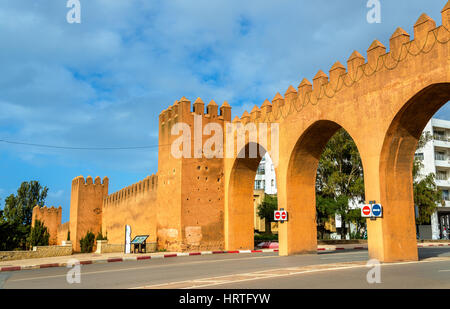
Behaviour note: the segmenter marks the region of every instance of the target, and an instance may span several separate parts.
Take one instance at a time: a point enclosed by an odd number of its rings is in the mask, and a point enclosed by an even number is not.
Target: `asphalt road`
[[[381,284],[369,285],[366,279],[368,254],[367,250],[357,250],[319,253],[315,255],[305,255],[280,257],[275,253],[236,254],[191,256],[161,259],[85,265],[81,265],[80,283],[69,284],[66,279],[69,268],[62,267],[26,270],[1,274],[0,281],[4,288],[26,289],[43,288],[57,289],[98,288],[188,288],[196,287],[217,288],[365,288],[450,288],[450,248],[439,248],[419,248],[419,255],[421,259],[435,258],[417,263],[386,265],[381,266]]]

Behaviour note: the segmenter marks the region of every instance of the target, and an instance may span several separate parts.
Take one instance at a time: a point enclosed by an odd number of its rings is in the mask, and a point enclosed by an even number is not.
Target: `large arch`
[[[280,229],[280,255],[289,255],[301,253],[317,253],[316,204],[316,176],[320,157],[326,145],[336,132],[343,127],[334,121],[326,120],[319,120],[310,125],[299,138],[290,155],[287,169],[286,180],[286,197],[285,204],[289,214],[289,224],[282,225]]]
[[[417,260],[418,256],[415,226],[412,170],[415,151],[422,132],[428,122],[439,109],[450,100],[450,83],[437,83],[424,88],[411,98],[401,109],[393,119],[386,134],[380,156],[379,172],[380,176],[380,195],[384,210],[384,219],[379,222],[369,222],[369,249],[373,248],[372,256],[387,261],[398,261],[400,256],[402,260]],[[381,233],[370,234],[371,229],[381,229]],[[378,246],[383,243],[383,248]]]

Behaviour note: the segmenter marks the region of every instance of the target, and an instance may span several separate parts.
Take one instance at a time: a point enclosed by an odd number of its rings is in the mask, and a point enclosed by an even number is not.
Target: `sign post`
[[[125,254],[130,254],[131,252],[131,227],[130,225],[126,225],[125,228]]]

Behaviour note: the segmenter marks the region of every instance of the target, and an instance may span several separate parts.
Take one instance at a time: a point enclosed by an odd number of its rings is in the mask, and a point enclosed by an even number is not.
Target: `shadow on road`
[[[419,258],[419,260],[435,257],[450,257],[450,247],[432,247],[430,248],[418,248]]]

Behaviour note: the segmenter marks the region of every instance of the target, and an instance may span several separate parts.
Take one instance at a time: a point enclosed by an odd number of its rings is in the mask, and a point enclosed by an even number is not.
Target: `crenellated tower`
[[[224,132],[225,124],[231,120],[231,106],[225,101],[220,108],[217,103],[212,100],[205,108],[205,104],[199,97],[191,107],[191,102],[184,97],[160,114],[159,131],[158,182],[158,209],[157,214],[158,246],[170,250],[179,250],[223,248],[224,240],[223,232],[224,212],[224,175],[223,171],[224,161],[223,156],[215,151],[221,151],[223,147],[212,142],[210,138],[216,134]],[[212,157],[210,152],[204,153],[204,147],[214,150]],[[218,144],[224,144],[224,138],[223,133]],[[186,142],[180,146],[180,141],[183,137]]]
[[[104,177],[102,182],[101,178],[97,176],[94,182],[91,176],[88,176],[85,180],[83,176],[78,176],[72,180],[70,213],[70,239],[75,252],[80,252],[80,239],[84,237],[89,230],[96,235],[97,233],[101,231],[102,222],[103,202],[104,197],[108,195],[108,178]]]
[[[50,235],[49,241],[49,245],[58,245],[57,233],[58,235],[58,227],[61,225],[62,209],[60,205],[57,209],[53,206],[49,208],[46,206],[43,207],[35,206],[32,213],[32,227],[34,227],[37,220],[41,221],[47,228]]]

